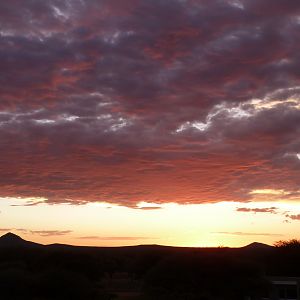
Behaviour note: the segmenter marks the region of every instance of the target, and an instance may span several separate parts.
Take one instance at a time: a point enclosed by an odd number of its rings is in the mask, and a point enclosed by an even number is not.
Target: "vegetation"
[[[280,248],[296,248],[300,249],[300,240],[298,239],[292,239],[288,240],[283,240],[277,241],[274,245],[275,247]]]

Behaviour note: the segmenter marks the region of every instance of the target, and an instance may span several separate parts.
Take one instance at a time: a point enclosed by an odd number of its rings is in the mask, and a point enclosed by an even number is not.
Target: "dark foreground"
[[[284,292],[284,299],[295,299],[299,296],[293,286],[287,286],[284,291],[279,291],[278,295],[274,294],[274,277],[291,282],[290,276],[295,280],[300,276],[300,248],[299,243],[292,243],[274,247],[255,243],[243,248],[182,248],[151,245],[143,246],[105,248],[99,247],[79,247],[57,244],[45,246],[25,241],[11,233],[0,237],[0,299],[9,300],[33,300],[56,299],[72,300],[81,299],[88,300],[99,299],[133,299],[148,300],[153,299],[192,300],[279,299]]]

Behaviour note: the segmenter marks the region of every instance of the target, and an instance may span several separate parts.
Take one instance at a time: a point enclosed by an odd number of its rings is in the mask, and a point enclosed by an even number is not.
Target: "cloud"
[[[111,241],[132,241],[139,240],[152,239],[154,238],[146,237],[122,237],[124,236],[116,237],[114,236],[110,237],[92,236],[81,236],[83,237],[78,237],[78,239],[94,240]]]
[[[0,232],[8,232],[12,230],[11,228],[0,228]]]
[[[45,203],[54,204],[67,203],[77,205],[100,201],[134,208],[142,201],[160,204],[170,202],[183,204],[227,201],[276,200],[280,198],[299,201],[300,154],[300,113],[299,2],[295,0],[192,1],[128,0],[120,1],[68,0],[30,1],[13,0],[0,2],[0,91],[1,95],[0,106],[0,197],[21,197],[27,207],[37,202],[27,203],[28,198],[45,198]],[[275,188],[286,192],[281,195],[256,195],[251,191]]]
[[[144,207],[136,207],[136,209],[145,210],[155,210],[162,209],[162,207],[160,206],[148,206]]]
[[[253,208],[239,207],[241,208],[237,208],[236,211],[241,212],[245,212],[262,213],[267,213],[276,214],[278,213],[278,209],[277,207],[261,208]]]
[[[140,207],[136,209],[147,210],[155,210],[163,208],[161,207]]]
[[[300,214],[296,215],[292,215],[286,214],[285,216],[290,219],[293,220],[300,220]]]
[[[300,220],[300,213],[299,215],[295,215],[289,214],[291,212],[287,211],[280,211],[279,208],[275,207],[263,208],[251,208],[241,207],[236,209],[236,211],[240,212],[244,212],[259,213],[263,213],[278,214],[282,215],[288,219],[283,220],[284,223],[290,223],[290,220]]]
[[[67,235],[73,232],[74,231],[68,230],[31,230],[20,228],[17,229],[13,229],[24,234],[28,234],[37,235],[44,237],[59,236]]]
[[[259,233],[243,232],[214,232],[212,233],[219,234],[229,235],[246,236],[283,236],[282,234],[266,233]]]
[[[47,199],[40,201],[31,200],[21,204],[12,204],[9,206],[14,207],[19,207],[22,206],[20,207],[24,206],[22,207],[26,206],[24,207],[28,206],[31,207],[29,206],[34,206],[45,203],[45,200]]]
[[[46,237],[53,236],[58,236],[67,235],[73,232],[70,230],[33,230],[35,231],[30,231],[30,233]]]

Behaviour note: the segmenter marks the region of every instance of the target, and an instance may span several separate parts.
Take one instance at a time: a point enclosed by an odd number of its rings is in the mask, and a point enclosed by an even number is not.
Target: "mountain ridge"
[[[54,243],[45,245],[26,240],[18,235],[10,232],[0,236],[0,247],[33,247],[31,246],[40,247],[51,247],[56,248],[54,247],[61,248],[68,247],[80,248],[84,247],[85,248],[121,248],[136,247],[134,248],[142,247],[165,248],[163,247],[176,248],[189,248],[193,249],[197,248],[201,249],[205,249],[205,247],[182,247],[178,246],[156,245],[152,245],[144,244],[140,245],[124,246],[84,246],[64,244]],[[257,242],[253,242],[245,246],[236,248],[226,247],[232,249],[237,249],[258,250],[269,249],[273,248],[273,246],[262,243]],[[220,247],[208,247],[213,249],[217,249]]]
[[[0,237],[0,247],[38,247],[43,245],[30,241],[28,241],[17,235],[11,232],[8,232]]]

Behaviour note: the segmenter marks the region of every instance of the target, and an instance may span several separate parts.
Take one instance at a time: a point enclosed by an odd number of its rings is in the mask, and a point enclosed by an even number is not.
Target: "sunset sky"
[[[82,245],[110,246],[148,244],[187,246],[242,246],[255,241],[271,244],[278,240],[300,238],[300,0],[11,0],[0,2],[0,235],[10,231],[30,240],[46,244],[55,242]]]

